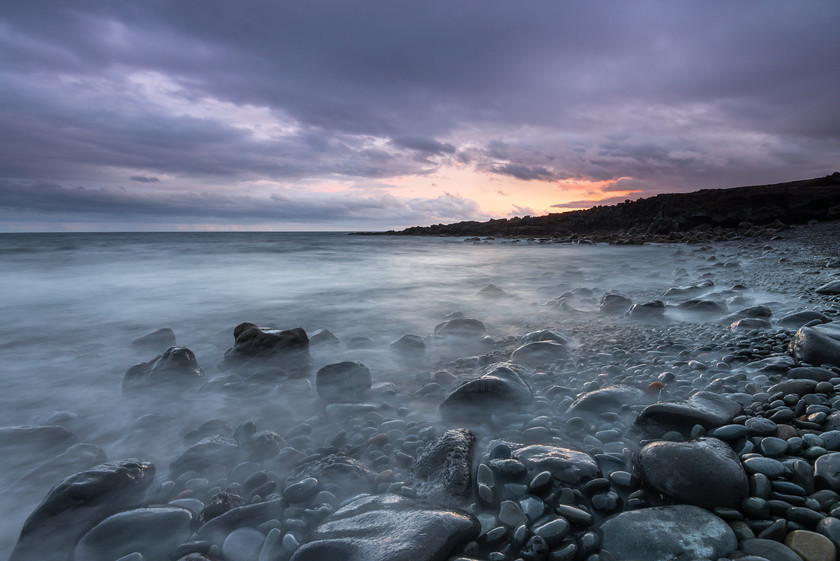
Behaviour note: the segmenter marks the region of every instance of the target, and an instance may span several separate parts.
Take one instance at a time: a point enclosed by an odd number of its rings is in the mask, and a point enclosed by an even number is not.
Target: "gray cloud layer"
[[[244,221],[286,217],[281,209],[249,195],[221,191],[221,184],[264,180],[303,185],[332,179],[351,183],[427,173],[458,159],[486,173],[532,181],[567,179],[609,180],[627,176],[645,193],[781,181],[835,172],[840,151],[840,113],[837,109],[840,3],[824,0],[804,3],[775,0],[760,3],[647,1],[580,3],[395,2],[125,1],[30,1],[3,4],[0,16],[0,208],[58,215],[86,211],[130,217],[149,209],[177,208],[187,216],[219,217],[220,197],[238,200],[230,217]],[[433,194],[410,210],[394,209],[395,195],[362,193],[326,196],[284,192],[285,208],[296,208],[310,220],[325,221],[352,214],[362,220],[435,220],[441,199]],[[258,133],[222,116],[233,107],[268,108],[265,114],[289,128]],[[446,207],[466,219],[478,216],[477,205]],[[129,182],[133,198],[120,195],[119,185]],[[197,191],[209,183],[215,187],[208,195]]]

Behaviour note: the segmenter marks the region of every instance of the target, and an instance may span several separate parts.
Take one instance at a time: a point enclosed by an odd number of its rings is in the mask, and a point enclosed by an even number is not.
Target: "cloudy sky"
[[[840,34],[838,1],[600,1],[586,2],[466,0],[425,1],[125,0],[28,0],[0,5],[0,231],[228,229],[361,230],[554,212],[667,192],[779,182],[825,175],[840,169]]]

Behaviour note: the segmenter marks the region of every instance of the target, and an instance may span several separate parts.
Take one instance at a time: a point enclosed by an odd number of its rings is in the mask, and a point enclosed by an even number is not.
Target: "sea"
[[[641,299],[660,294],[673,283],[675,267],[698,268],[704,263],[671,245],[625,246],[543,243],[539,240],[513,240],[351,235],[342,233],[52,233],[0,234],[0,427],[59,425],[71,427],[78,441],[96,445],[112,460],[139,455],[158,462],[160,475],[183,444],[183,434],[193,424],[218,416],[235,425],[251,418],[248,406],[227,407],[218,397],[200,394],[139,402],[122,394],[122,378],[129,367],[156,357],[132,346],[131,341],[161,328],[172,328],[179,344],[192,350],[209,379],[223,374],[219,364],[234,341],[233,328],[244,321],[277,329],[302,328],[310,334],[327,328],[342,344],[314,354],[314,368],[342,360],[363,360],[370,367],[374,383],[410,388],[420,374],[434,370],[434,363],[407,367],[389,359],[388,345],[406,333],[430,339],[436,325],[455,312],[483,322],[492,341],[548,327],[562,331],[571,311],[553,303],[566,292],[582,295],[579,312],[597,311],[597,296],[608,290]],[[32,470],[48,468],[56,451],[20,444],[0,454],[0,488],[6,503],[0,529],[0,558],[9,552],[27,515],[57,481],[28,477]],[[308,401],[301,406],[300,394],[315,388],[298,385],[296,393],[272,395],[271,414],[259,421],[276,432],[314,414]],[[368,337],[371,349],[349,351],[345,344],[355,337]],[[481,291],[492,284],[499,289],[491,299]]]

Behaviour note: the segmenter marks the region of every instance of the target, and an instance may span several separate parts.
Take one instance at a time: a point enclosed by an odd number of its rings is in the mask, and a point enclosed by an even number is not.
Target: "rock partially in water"
[[[737,548],[738,542],[734,532],[725,521],[705,509],[690,505],[674,505],[626,511],[605,521],[600,528],[603,534],[602,546],[618,560],[671,561],[690,561],[694,559],[719,559]]]
[[[655,426],[666,430],[670,429],[683,430],[688,429],[697,424],[709,429],[727,424],[742,411],[742,405],[725,396],[705,391],[701,391],[682,401],[660,402],[649,405],[638,416],[636,423],[641,426]]]
[[[363,401],[365,392],[371,388],[372,382],[370,371],[364,363],[356,361],[346,361],[338,363],[330,364],[319,369],[316,375],[316,388],[319,396],[326,401],[335,402],[356,402]]]
[[[309,353],[309,339],[305,331],[301,328],[279,330],[261,327],[251,323],[242,323],[234,329],[235,345],[225,352],[223,365],[230,368],[239,369],[254,370],[267,364],[280,367],[287,371],[293,376],[303,376],[307,375],[311,366],[311,357]]]
[[[831,295],[835,295],[840,294],[840,279],[829,282],[815,289],[816,294]]]
[[[731,324],[739,320],[749,318],[770,320],[769,319],[772,315],[772,311],[767,306],[759,305],[742,309],[736,312],[727,315],[720,319],[720,323],[725,324]]]
[[[659,300],[638,304],[634,304],[627,313],[628,316],[633,319],[645,321],[659,321],[664,320],[665,304]]]
[[[836,374],[830,370],[819,367],[796,367],[787,371],[786,376],[792,379],[804,379],[813,380],[818,382],[823,381],[827,381],[837,376]]]
[[[498,299],[505,298],[510,298],[510,295],[502,289],[492,283],[480,290],[477,294],[478,296],[486,298]]]
[[[637,461],[641,474],[647,485],[676,503],[696,505],[711,510],[716,507],[740,508],[742,501],[750,494],[747,476],[738,457],[729,445],[716,438],[701,438],[688,442],[657,441],[647,444],[639,451]]]
[[[144,351],[161,352],[169,348],[177,345],[176,341],[176,337],[173,331],[169,328],[161,328],[156,331],[138,338],[132,341],[131,345],[136,348]]]
[[[631,299],[619,294],[607,293],[602,296],[599,303],[599,309],[601,313],[612,315],[621,315],[627,312],[633,304]]]
[[[691,299],[677,304],[677,309],[683,311],[701,314],[715,314],[726,313],[729,311],[724,303],[706,299]]]
[[[214,435],[202,439],[188,448],[174,459],[170,465],[171,472],[177,475],[192,470],[200,472],[209,467],[218,464],[230,467],[238,463],[240,456],[240,449],[236,439],[220,435]]]
[[[787,315],[778,320],[778,326],[793,329],[797,329],[801,327],[805,324],[818,319],[822,323],[826,323],[832,320],[820,312],[809,310],[805,310]]]
[[[645,395],[642,390],[633,386],[619,384],[584,393],[578,396],[569,408],[569,415],[579,415],[583,413],[598,414],[608,411],[617,412],[628,406],[643,404]]]
[[[419,452],[409,471],[415,482],[414,486],[420,496],[436,500],[443,503],[468,495],[471,489],[472,458],[476,437],[469,429],[461,428],[447,431],[435,441]]]
[[[117,462],[104,464],[68,477],[56,486],[30,515],[24,524],[19,538],[9,561],[70,561],[74,545],[89,530],[110,515],[139,505],[143,499],[147,489],[154,478],[155,466],[147,460],[128,459]]]
[[[172,391],[196,390],[207,381],[207,377],[199,365],[194,353],[185,347],[169,347],[164,353],[147,363],[141,363],[130,368],[124,376],[122,386],[123,392],[128,393],[154,391],[162,395]]]
[[[511,363],[498,363],[488,367],[481,377],[464,383],[446,396],[440,406],[441,413],[452,419],[463,419],[472,420],[487,416],[512,404],[526,404],[531,402],[533,398],[532,390],[524,380],[522,376],[522,367]]]
[[[830,364],[840,366],[840,327],[832,322],[811,327],[801,327],[794,336],[789,345],[789,349],[792,355],[799,360],[813,365]]]
[[[743,318],[729,325],[731,330],[742,330],[765,329],[771,328],[771,323],[765,319],[753,318]]]
[[[483,323],[477,319],[463,318],[455,318],[439,324],[434,327],[434,336],[440,339],[478,341],[484,336],[486,329]]]
[[[586,453],[571,449],[547,445],[530,445],[516,447],[515,445],[511,447],[511,457],[523,463],[531,476],[544,471],[550,472],[555,480],[565,485],[577,485],[596,478],[600,476],[600,469],[594,459]]]
[[[290,561],[393,561],[400,560],[423,561],[444,561],[459,547],[478,536],[480,525],[472,515],[455,509],[444,508],[396,495],[377,495],[359,498],[339,509],[318,526],[292,557]]]
[[[282,499],[268,501],[235,507],[211,519],[200,527],[192,537],[190,541],[206,541],[221,546],[226,537],[232,532],[240,528],[254,528],[267,521],[282,519],[285,505]]]
[[[315,479],[317,486],[312,488],[313,493],[319,491],[324,484],[332,483],[337,487],[343,497],[348,497],[353,495],[372,491],[373,473],[359,461],[351,457],[341,454],[330,454],[323,457],[314,458],[299,465],[291,472],[287,476],[282,486],[282,490],[285,494],[289,487],[298,484],[307,479]]]
[[[340,345],[340,341],[337,336],[327,329],[318,329],[309,335],[309,340],[310,346],[316,346],[335,347]]]
[[[21,480],[22,482],[45,486],[61,480],[71,474],[80,472],[106,462],[107,456],[102,448],[89,443],[78,443],[71,446],[52,459],[30,470]]]
[[[404,358],[416,360],[421,358],[425,355],[426,349],[426,344],[421,336],[414,334],[406,334],[391,343],[389,347],[392,352]]]
[[[543,340],[524,344],[513,351],[510,358],[514,362],[534,367],[545,364],[549,364],[564,360],[569,357],[569,351],[565,343],[561,343],[556,341]]]
[[[552,329],[545,329],[536,331],[530,332],[520,338],[521,343],[524,344],[542,341],[553,341],[565,345],[569,345],[569,338],[557,331]]]
[[[137,551],[146,559],[163,559],[168,557],[177,546],[189,539],[192,516],[189,510],[173,507],[150,507],[120,512],[105,519],[84,535],[74,549],[74,559],[89,561],[112,561]]]
[[[69,447],[76,443],[76,436],[65,427],[56,425],[34,426],[22,426],[0,427],[0,463],[5,471],[11,472],[29,468],[36,461],[48,461],[60,454]]]

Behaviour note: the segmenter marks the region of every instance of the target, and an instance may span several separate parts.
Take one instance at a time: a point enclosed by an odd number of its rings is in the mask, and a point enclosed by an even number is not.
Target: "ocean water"
[[[303,380],[260,404],[200,393],[163,400],[127,398],[120,391],[126,369],[155,357],[132,348],[130,341],[163,327],[174,329],[179,345],[190,347],[210,379],[221,374],[218,365],[232,343],[234,326],[246,321],[273,328],[330,329],[343,343],[358,335],[371,338],[376,346],[368,351],[347,351],[344,346],[313,352],[314,368],[342,360],[364,360],[371,368],[374,384],[389,383],[411,395],[419,373],[433,372],[434,361],[445,356],[430,356],[425,363],[408,365],[394,361],[387,351],[388,344],[409,332],[428,338],[446,315],[457,311],[486,323],[488,336],[497,340],[547,327],[563,330],[571,312],[549,303],[568,291],[578,291],[582,313],[596,310],[598,295],[609,289],[642,300],[661,294],[674,283],[673,269],[682,267],[691,275],[704,267],[703,257],[668,245],[625,246],[548,244],[491,240],[481,244],[450,238],[370,237],[330,233],[165,233],[79,234],[9,234],[0,236],[0,427],[60,424],[72,429],[78,440],[100,446],[109,459],[137,456],[154,459],[161,475],[183,445],[183,432],[215,416],[235,425],[249,419],[280,433],[313,414],[313,389]],[[55,451],[24,446],[0,456],[0,488],[7,499],[7,516],[0,525],[0,558],[11,549],[24,518],[57,480],[26,478],[31,469],[50,464]],[[477,293],[491,283],[505,291],[509,297],[488,299]]]

